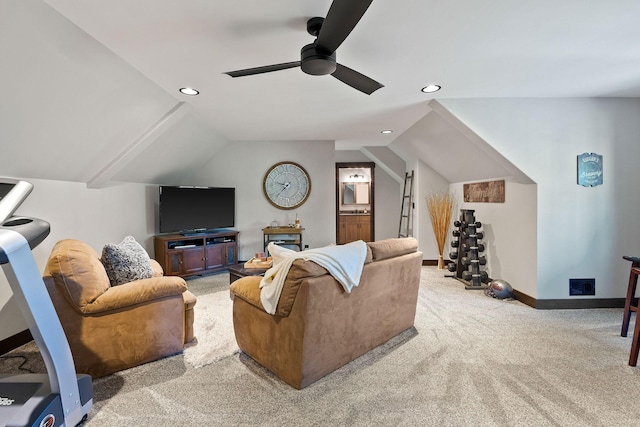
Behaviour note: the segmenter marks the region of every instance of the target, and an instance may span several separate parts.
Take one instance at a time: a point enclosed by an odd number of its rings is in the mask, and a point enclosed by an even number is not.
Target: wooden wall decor
[[[465,184],[463,184],[463,192],[464,202],[477,203],[505,203],[505,180],[499,180],[497,181],[493,181]]]

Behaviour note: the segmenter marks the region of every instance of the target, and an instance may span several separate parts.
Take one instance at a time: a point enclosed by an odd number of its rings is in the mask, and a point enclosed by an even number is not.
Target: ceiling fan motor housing
[[[317,49],[315,43],[304,46],[301,50],[301,68],[303,72],[312,75],[325,75],[332,74],[336,69],[336,57],[335,52],[328,54]]]

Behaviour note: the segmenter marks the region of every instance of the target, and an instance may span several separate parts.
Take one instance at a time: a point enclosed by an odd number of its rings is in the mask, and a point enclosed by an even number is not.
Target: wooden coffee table
[[[240,263],[227,267],[230,277],[230,284],[239,279],[243,277],[252,276],[260,276],[264,274],[269,268],[245,268],[244,263]]]

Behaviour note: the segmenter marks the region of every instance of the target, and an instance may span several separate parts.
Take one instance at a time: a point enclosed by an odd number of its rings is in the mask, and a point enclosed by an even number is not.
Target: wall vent
[[[595,278],[578,278],[574,279],[569,279],[569,290],[570,296],[595,295]]]

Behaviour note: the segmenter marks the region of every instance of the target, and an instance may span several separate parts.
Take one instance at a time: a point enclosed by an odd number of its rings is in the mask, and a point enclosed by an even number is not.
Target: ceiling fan
[[[325,75],[329,74],[346,84],[360,91],[369,95],[384,85],[356,71],[336,62],[336,51],[360,20],[373,0],[334,0],[327,14],[326,18],[316,17],[309,19],[307,23],[307,32],[313,36],[317,37],[313,43],[304,46],[301,50],[301,61],[296,61],[233,71],[223,73],[235,77],[240,77],[282,70],[296,67],[300,67],[303,72],[312,75]]]

